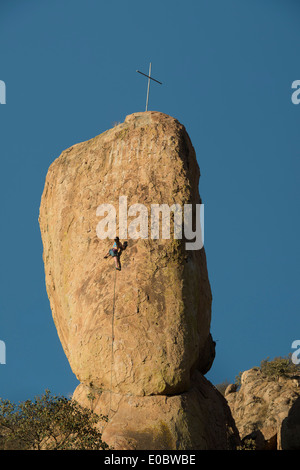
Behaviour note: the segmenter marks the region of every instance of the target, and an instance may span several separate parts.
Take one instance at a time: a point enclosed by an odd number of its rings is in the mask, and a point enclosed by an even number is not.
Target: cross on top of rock
[[[143,75],[148,78],[147,94],[146,103],[146,111],[148,111],[149,92],[150,90],[150,80],[152,80],[156,82],[161,85],[163,83],[157,80],[152,77],[151,76],[151,63],[150,61],[149,69],[149,73],[148,75],[143,73],[138,70],[136,71],[139,73]]]

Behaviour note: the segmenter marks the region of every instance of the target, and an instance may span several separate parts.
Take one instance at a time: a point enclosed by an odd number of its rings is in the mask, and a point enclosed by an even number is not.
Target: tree
[[[0,429],[2,448],[9,449],[13,448],[37,450],[92,450],[107,449],[108,447],[106,443],[102,441],[102,434],[97,430],[96,425],[100,420],[108,421],[106,417],[97,415],[93,411],[82,407],[75,401],[62,396],[52,396],[47,389],[41,397],[36,397],[33,401],[29,400],[15,404],[7,400],[0,399]]]

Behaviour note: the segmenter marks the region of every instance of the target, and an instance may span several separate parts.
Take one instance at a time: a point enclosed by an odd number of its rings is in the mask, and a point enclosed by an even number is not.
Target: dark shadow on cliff
[[[295,402],[291,408],[287,417],[283,420],[281,430],[281,444],[282,450],[300,450],[300,396]]]

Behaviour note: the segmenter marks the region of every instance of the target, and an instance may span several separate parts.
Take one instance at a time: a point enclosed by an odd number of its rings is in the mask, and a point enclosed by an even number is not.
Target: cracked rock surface
[[[206,263],[205,250],[186,250],[186,239],[174,239],[173,220],[171,216],[171,235],[169,239],[151,239],[151,209],[154,204],[179,205],[182,209],[186,203],[195,208],[201,201],[198,189],[200,173],[194,149],[184,126],[170,116],[157,112],[146,112],[128,115],[124,122],[89,140],[75,145],[64,151],[49,167],[41,202],[39,220],[44,250],[43,255],[47,291],[57,332],[73,372],[81,383],[77,396],[84,402],[82,390],[92,389],[101,395],[130,396],[139,401],[145,398],[163,403],[167,396],[178,396],[191,390],[195,373],[205,374],[211,367],[215,352],[210,330],[212,298]],[[112,240],[99,238],[99,224],[103,219],[96,210],[102,204],[110,204],[116,209],[117,235],[128,240],[128,247],[121,255],[121,271],[116,271],[113,258],[103,259],[112,244]],[[127,205],[128,227],[132,223],[137,232],[142,228],[137,223],[138,213],[134,204],[142,204],[147,213],[148,238],[125,237],[120,231],[125,226],[119,210],[120,196]],[[182,409],[182,401],[178,397],[178,414]],[[227,434],[225,421],[223,423],[224,442]],[[211,386],[211,393],[215,400],[216,390]],[[165,430],[169,420],[162,420]]]
[[[258,367],[253,368],[244,372],[241,377],[241,386],[239,390],[234,389],[230,384],[225,391],[225,397],[229,405],[241,438],[244,441],[251,438],[254,442],[257,450],[300,450],[300,374],[282,376],[278,378],[269,378],[264,375]]]

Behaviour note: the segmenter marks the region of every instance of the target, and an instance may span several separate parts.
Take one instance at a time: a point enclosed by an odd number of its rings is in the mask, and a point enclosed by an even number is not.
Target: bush
[[[261,361],[260,369],[262,373],[267,377],[277,379],[280,377],[286,377],[293,374],[299,374],[300,370],[299,366],[294,364],[291,359],[291,355],[284,357],[275,357],[271,362],[269,358]]]
[[[33,401],[29,400],[16,404],[0,398],[0,445],[2,449],[57,450],[91,450],[108,449],[107,444],[102,441],[102,435],[96,428],[96,423],[101,419],[107,421],[106,417],[97,415],[91,411],[82,407],[75,401],[66,397],[52,396],[49,390],[46,390],[44,394],[40,397],[36,397]]]
[[[229,384],[230,386],[230,382],[226,379],[225,381],[219,384],[215,385],[216,389],[224,396],[225,395],[225,391],[228,386]]]
[[[254,439],[248,438],[249,439],[245,439],[242,441],[242,445],[237,447],[237,450],[256,450],[256,444]]]
[[[235,383],[237,387],[237,389],[239,389],[241,385],[241,379],[243,372],[241,371],[235,378]]]

